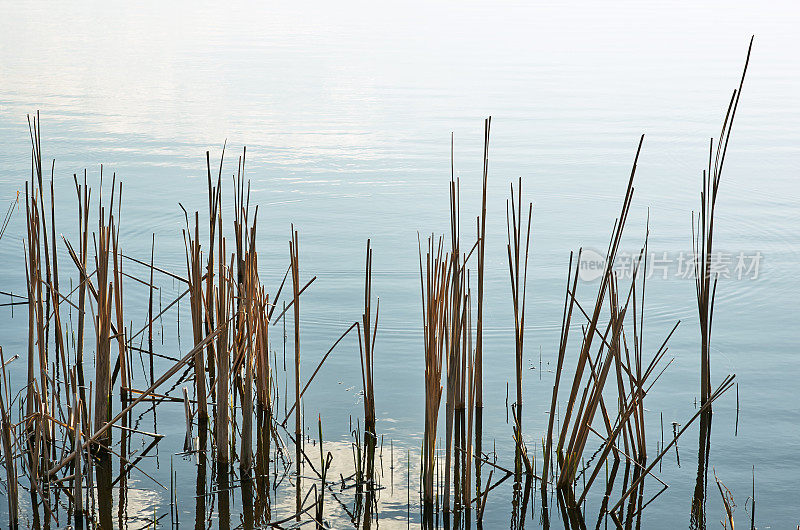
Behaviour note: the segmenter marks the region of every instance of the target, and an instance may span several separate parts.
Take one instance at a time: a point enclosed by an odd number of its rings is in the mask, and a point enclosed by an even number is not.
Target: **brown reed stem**
[[[292,225],[292,238],[290,242],[290,258],[292,278],[294,317],[294,348],[295,352],[294,365],[295,393],[295,427],[296,489],[296,500],[297,520],[299,521],[299,513],[302,509],[301,502],[301,447],[302,441],[301,414],[300,361],[300,309],[299,305],[300,299],[299,259],[299,234]]]

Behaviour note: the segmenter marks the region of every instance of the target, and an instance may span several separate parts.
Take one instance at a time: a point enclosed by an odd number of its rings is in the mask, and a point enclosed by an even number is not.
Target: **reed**
[[[701,343],[701,404],[705,404],[709,397],[711,390],[710,357],[711,330],[715,295],[718,278],[718,274],[714,271],[713,252],[714,219],[717,196],[730,137],[748,66],[754,38],[751,37],[739,86],[733,91],[716,146],[713,137],[709,143],[708,168],[702,171],[702,188],[700,198],[700,211],[696,217],[692,213],[692,226],[697,303],[700,323]]]
[[[464,411],[461,390],[461,382],[462,323],[463,292],[464,284],[462,276],[460,241],[460,183],[454,178],[453,159],[453,142],[451,137],[450,217],[451,237],[450,268],[450,308],[447,321],[448,331],[445,337],[447,391],[445,408],[446,414],[445,435],[446,439],[445,454],[443,508],[446,513],[450,510],[451,468],[457,467],[459,443],[458,430],[458,412]],[[452,453],[456,453],[455,466],[451,465]],[[454,449],[454,428],[456,432],[456,440]],[[460,496],[456,485],[456,499]]]
[[[547,434],[543,451],[543,467],[541,485],[543,491],[547,489],[552,449],[554,419],[555,419],[559,386],[563,367],[575,298],[570,296],[570,292],[574,293],[576,290],[580,264],[581,252],[579,248],[574,274],[572,273],[573,253],[570,253],[565,297],[556,368],[549,414]]]
[[[206,150],[207,179],[208,197],[209,203],[208,207],[209,223],[209,238],[208,255],[205,278],[206,284],[205,297],[206,319],[205,332],[209,333],[215,326],[215,290],[214,283],[215,257],[214,253],[216,244],[217,228],[218,226],[220,237],[222,232],[221,204],[221,188],[222,166],[224,158],[225,147],[223,146],[216,186],[212,184],[210,157],[210,153]],[[216,351],[213,342],[208,349],[208,371],[210,379],[209,383],[212,390],[212,399],[217,399],[216,393],[217,389],[215,374]],[[224,254],[221,248],[219,257],[224,258]]]
[[[229,386],[230,351],[228,343],[228,330],[225,326],[217,336],[216,345],[217,361],[216,394],[217,402],[215,423],[216,453],[217,461],[222,464],[227,464],[229,460]],[[229,322],[233,293],[231,273],[232,268],[226,268],[225,259],[225,241],[220,230],[218,234],[218,284],[216,288],[216,322]],[[221,212],[218,217],[221,226]]]
[[[202,265],[199,232],[199,214],[195,211],[193,235],[187,219],[187,227],[184,231],[184,238],[186,250],[187,274],[189,281],[189,290],[193,337],[195,347],[204,340],[204,327],[206,320],[205,302],[206,298],[203,293]],[[208,420],[206,373],[203,348],[198,348],[193,363],[194,371],[198,421],[201,424],[206,424]]]
[[[100,430],[110,418],[111,392],[110,369],[110,345],[112,333],[112,319],[113,273],[109,280],[109,259],[111,251],[112,233],[114,224],[113,211],[113,196],[114,186],[112,182],[112,197],[107,222],[105,218],[105,209],[102,204],[102,198],[99,210],[99,219],[95,263],[97,279],[97,295],[96,324],[97,334],[95,360],[95,398],[94,419],[95,431]],[[100,443],[107,447],[110,443],[110,430],[106,430],[103,436],[99,438]]]
[[[375,409],[373,380],[374,362],[374,346],[377,332],[380,298],[378,298],[373,323],[371,302],[372,298],[372,251],[369,238],[367,241],[365,271],[364,302],[364,309],[360,323],[359,348],[361,364],[364,411],[364,420],[365,434],[376,435],[375,426]]]
[[[154,265],[154,238],[149,263],[123,254],[120,233],[122,188],[112,176],[110,205],[104,206],[101,177],[93,270],[88,265],[90,188],[73,175],[78,201],[78,251],[62,236],[80,282],[69,294],[59,291],[67,269],[58,267],[54,182],[51,177],[48,215],[44,193],[39,118],[31,120],[31,177],[25,188],[26,228],[24,251],[28,310],[27,379],[20,398],[11,399],[3,354],[0,348],[0,439],[8,485],[9,513],[12,527],[19,514],[17,457],[30,483],[35,526],[57,525],[64,506],[78,524],[88,512],[93,525],[111,526],[111,486],[127,487],[127,475],[134,469],[161,485],[137,465],[162,437],[155,426],[155,412],[162,403],[184,403],[190,440],[194,405],[200,422],[197,487],[197,520],[206,525],[206,422],[213,419],[220,525],[230,524],[229,462],[239,459],[245,526],[253,526],[253,493],[257,513],[267,513],[264,525],[311,518],[323,528],[326,498],[348,508],[341,499],[350,482],[355,489],[354,524],[372,525],[383,474],[377,449],[374,373],[380,299],[372,305],[372,239],[366,245],[363,311],[324,354],[302,387],[300,375],[300,297],[316,278],[300,283],[299,234],[292,225],[289,268],[273,297],[260,282],[256,237],[259,208],[249,209],[249,184],[244,181],[246,151],[241,155],[234,179],[233,253],[227,254],[221,198],[222,159],[215,184],[207,152],[209,247],[203,255],[199,213],[185,220],[186,279]],[[694,231],[701,324],[704,398],[700,408],[666,447],[662,441],[655,459],[648,462],[644,399],[672,361],[664,362],[676,324],[656,350],[645,349],[644,323],[649,227],[629,285],[613,271],[633,195],[633,184],[642,143],[640,139],[619,215],[612,231],[594,307],[586,310],[576,296],[582,251],[570,256],[547,433],[543,440],[543,501],[549,484],[555,483],[566,520],[582,522],[581,507],[612,454],[616,468],[621,457],[627,460],[621,499],[608,511],[611,489],[607,485],[602,512],[630,522],[642,511],[643,481],[696,418],[710,413],[712,403],[734,385],[730,375],[711,393],[708,356],[716,279],[711,270],[714,206],[731,127],[742,87],[741,82],[731,101],[721,137],[704,178],[701,212]],[[483,187],[474,246],[462,248],[460,186],[454,172],[452,139],[449,191],[450,239],[428,237],[424,250],[418,237],[424,349],[425,423],[421,450],[420,492],[425,526],[440,502],[448,525],[451,507],[457,524],[468,523],[473,502],[481,522],[490,492],[515,475],[512,524],[524,522],[537,462],[524,443],[522,390],[527,275],[531,241],[532,203],[523,204],[522,179],[513,184],[507,206],[507,255],[514,320],[515,398],[512,410],[516,461],[512,472],[482,450],[484,295],[489,133],[492,118],[485,120]],[[322,421],[318,419],[319,461],[305,452],[303,428],[307,392],[333,350],[355,327],[358,333],[364,410],[363,446],[359,419],[353,432],[354,474],[341,477],[339,492],[329,481],[332,454],[323,450]],[[154,325],[187,294],[190,305],[192,349],[181,358],[153,350]],[[293,309],[294,374],[284,366],[286,389],[281,398],[278,363],[271,365],[269,327],[284,318]],[[276,490],[287,476],[295,489],[295,510],[287,519],[270,520],[269,489]],[[187,286],[187,290],[154,316],[155,271]],[[136,283],[148,289],[147,323],[136,333],[124,320]],[[85,310],[95,310],[95,373],[87,387],[83,374]],[[131,351],[150,355],[150,376],[146,390],[136,390]],[[130,412],[144,400],[153,406],[154,434],[140,431]],[[443,365],[446,371],[445,450],[437,449]],[[574,366],[568,365],[571,330],[579,317],[585,320]],[[575,369],[559,428],[556,424],[565,371]],[[473,287],[469,261],[477,249],[477,318],[473,326]],[[148,268],[149,280],[136,278],[123,263],[123,257]],[[273,319],[288,274],[292,284],[291,298]],[[170,394],[194,378],[195,400]],[[153,438],[143,451],[130,450],[132,434]],[[118,374],[121,410],[112,417],[112,398]],[[156,375],[153,357],[172,359],[173,365]],[[79,325],[73,326],[61,319],[68,306],[76,310]],[[120,475],[112,483],[110,457],[120,457]],[[273,410],[283,398],[287,418],[277,423]],[[589,458],[591,436],[600,438],[601,446]],[[492,467],[485,485],[481,484],[480,465]],[[112,428],[122,430],[120,444],[111,445]],[[70,331],[76,332],[73,360],[69,350]],[[294,436],[294,456],[283,439]],[[116,364],[112,363],[111,340],[116,340]],[[170,493],[172,513],[177,515],[177,499]],[[16,424],[10,418],[15,406],[21,410]],[[472,458],[475,462],[475,493],[472,489]],[[492,483],[494,469],[506,474]],[[519,485],[522,472],[526,474],[525,490]],[[285,424],[294,415],[293,433]],[[294,400],[288,389],[294,377]],[[173,388],[161,389],[176,377]]]
[[[113,266],[113,284],[112,289],[114,297],[114,311],[116,318],[116,341],[118,345],[118,355],[117,366],[121,375],[120,393],[122,406],[127,402],[127,389],[130,385],[130,380],[127,343],[125,328],[123,296],[123,285],[122,254],[119,243],[119,229],[112,224],[110,237],[112,246]],[[122,190],[122,185],[120,181],[119,192],[118,220],[121,214]],[[54,261],[54,271],[57,278],[57,269]],[[54,304],[57,316],[57,305]],[[57,295],[54,300],[58,299]]]
[[[73,519],[78,528],[83,517],[83,505],[82,456],[79,451],[76,457],[73,467]],[[73,424],[73,448],[79,448],[82,442],[81,435],[82,430],[81,411],[81,400],[76,396],[75,403],[76,405],[73,412],[74,419]]]
[[[728,525],[730,526],[730,530],[734,530],[734,521],[733,516],[736,506],[733,495],[729,488],[722,483],[714,471],[714,478],[720,494],[725,512],[725,518],[721,522],[724,529],[728,530]]]
[[[86,273],[88,256],[88,222],[91,200],[91,190],[88,186],[86,172],[84,172],[83,186],[79,184],[77,176],[73,175],[78,201],[78,223],[79,245],[78,261],[79,267],[78,305],[77,309],[78,317],[76,358],[78,382],[83,403],[87,403],[84,391],[85,386],[83,365],[86,294],[88,283],[88,277]]]
[[[523,415],[522,384],[524,340],[526,289],[533,202],[528,204],[527,221],[524,216],[522,198],[522,180],[520,176],[515,197],[513,182],[511,186],[511,198],[507,205],[507,253],[509,269],[514,320],[515,358],[516,408],[514,416],[515,420],[515,436],[517,440],[517,454],[515,467],[517,474],[520,470],[520,455],[522,439],[522,419]],[[526,227],[523,240],[523,224]]]
[[[471,388],[474,384],[474,399],[475,403],[474,420],[474,450],[476,455],[480,456],[482,452],[482,421],[483,399],[483,328],[484,306],[484,283],[486,244],[486,225],[489,147],[491,123],[491,115],[484,121],[484,142],[482,184],[481,212],[477,222],[477,243],[478,247],[477,264],[477,309],[475,333],[474,365],[473,367],[474,377]],[[481,498],[481,463],[480,458],[475,458],[475,483],[476,497]]]
[[[2,347],[0,347],[0,363],[2,367],[2,374],[0,380],[0,430],[0,441],[2,445],[6,475],[8,510],[8,518],[9,528],[17,528],[19,523],[19,499],[16,464],[14,456],[13,441],[16,437],[14,427],[11,422],[5,404],[9,403],[8,382],[6,374],[5,363]]]
[[[488,174],[488,160],[491,120],[491,116],[485,120],[484,129],[484,142],[482,188],[481,213],[478,219],[478,230],[477,285],[477,310],[475,352],[475,400],[477,408],[483,408],[483,378],[482,374],[483,360],[483,322],[484,300],[484,275],[485,267],[487,194]]]
[[[606,256],[606,262],[592,316],[587,315],[588,322],[585,332],[564,416],[556,452],[559,456],[559,464],[563,471],[558,481],[558,487],[564,487],[572,480],[578,459],[574,452],[576,439],[583,429],[584,424],[577,420],[574,427],[572,436],[568,439],[567,432],[577,401],[577,396],[590,355],[593,341],[598,332],[599,321],[606,294],[612,281],[614,260],[617,252],[629,210],[633,192],[633,180],[643,140],[643,135],[639,143],[627,187],[620,214],[616,221]],[[586,396],[591,388],[592,381],[591,377],[584,391],[579,413],[583,413]],[[595,385],[593,394],[598,401],[602,393],[602,385]],[[561,453],[564,448],[568,449],[566,457]],[[562,343],[566,345],[566,337],[562,337]],[[592,408],[591,420],[596,409]],[[609,363],[612,357],[607,356]],[[604,341],[606,337],[600,334]],[[564,472],[565,467],[570,471]],[[568,333],[568,327],[564,333]]]
[[[301,474],[302,434],[301,411],[300,366],[300,296],[299,259],[299,234],[292,225],[292,234],[289,246],[292,283],[294,318],[294,371],[295,393],[294,413],[295,417],[295,454],[296,476],[296,502],[297,520],[299,521],[299,513],[302,509],[301,500]]]
[[[420,241],[419,248],[419,263],[422,306],[425,371],[425,423],[422,450],[422,465],[421,478],[424,504],[429,511],[434,505],[434,479],[436,472],[436,443],[438,416],[442,390],[441,382],[442,362],[448,318],[449,302],[449,288],[451,271],[449,258],[444,252],[441,237],[436,244],[432,235],[428,240],[423,266],[423,253]]]
[[[242,447],[240,463],[244,476],[249,478],[252,465],[253,395],[253,381],[257,372],[254,366],[258,358],[263,356],[257,352],[262,345],[259,338],[263,317],[264,305],[259,301],[262,293],[258,280],[257,263],[257,256],[255,247],[257,219],[257,209],[252,226],[249,230],[248,247],[244,257],[245,270],[243,287],[245,315],[245,325],[246,339],[241,342],[245,350],[242,356],[244,364],[244,390],[242,398]]]

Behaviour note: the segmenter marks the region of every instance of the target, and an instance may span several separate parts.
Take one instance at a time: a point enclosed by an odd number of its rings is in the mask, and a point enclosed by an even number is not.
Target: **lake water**
[[[738,84],[750,36],[757,35],[717,200],[715,247],[732,262],[717,288],[712,351],[712,384],[735,372],[739,386],[716,403],[709,464],[734,495],[739,526],[750,521],[753,466],[756,478],[756,527],[785,528],[800,524],[799,459],[797,272],[800,255],[800,43],[797,8],[791,3],[617,3],[613,6],[463,2],[385,6],[355,3],[88,3],[80,5],[37,3],[4,5],[0,19],[0,199],[5,210],[30,176],[30,144],[26,114],[41,109],[43,158],[55,161],[57,230],[74,239],[77,224],[73,175],[86,169],[97,194],[100,164],[125,182],[120,238],[125,253],[147,259],[154,233],[156,265],[184,274],[183,212],[206,209],[205,151],[217,162],[226,139],[225,178],[236,172],[236,158],[246,144],[252,204],[260,205],[258,242],[262,281],[276,288],[286,269],[291,222],[300,231],[302,276],[319,278],[302,297],[303,374],[309,375],[325,350],[361,312],[364,246],[369,237],[374,249],[374,293],[380,296],[380,322],[376,350],[376,409],[386,457],[391,439],[394,471],[405,473],[409,453],[414,481],[423,426],[423,356],[416,234],[447,233],[451,132],[454,138],[455,171],[461,183],[465,241],[472,238],[479,209],[484,117],[492,115],[487,242],[484,445],[495,443],[500,460],[513,466],[513,444],[506,409],[506,384],[514,385],[513,321],[506,261],[505,204],[510,182],[522,176],[525,199],[534,203],[524,377],[525,441],[540,454],[547,423],[569,252],[580,247],[604,253],[641,133],[645,138],[623,251],[639,251],[649,210],[651,250],[666,260],[648,282],[645,347],[648,358],[677,320],[682,322],[669,344],[673,363],[645,401],[652,455],[664,421],[665,436],[695,413],[699,389],[699,334],[694,281],[680,277],[681,255],[691,253],[691,212],[697,209],[709,138],[718,136],[730,94]],[[324,417],[326,435],[349,459],[349,422],[361,415],[357,344],[350,339],[332,354],[305,397],[305,415]],[[688,527],[696,477],[698,428],[694,424],[679,442],[680,458],[664,457],[659,476],[671,486],[645,510],[642,528]],[[21,203],[0,243],[0,291],[24,291],[24,207]],[[183,450],[183,409],[180,403],[159,412],[158,429],[167,436],[147,469],[168,482],[170,455]],[[169,495],[134,471],[129,499],[129,527],[142,528],[155,511],[169,513]],[[0,308],[0,338],[6,357],[26,353],[26,306]],[[183,524],[191,524],[195,511],[194,460],[175,456],[174,465],[192,484],[178,489]],[[166,318],[157,338],[161,351],[189,351],[188,304],[180,305],[184,340],[178,345],[175,317]],[[507,527],[512,509],[510,485],[496,489],[487,502],[485,525]],[[384,527],[406,526],[406,490],[383,495]],[[125,302],[139,327],[146,317],[147,291],[132,286]],[[711,528],[724,516],[712,474],[705,514]],[[163,306],[182,288],[165,277],[157,278]],[[24,360],[9,364],[14,392],[24,384]],[[598,284],[586,281],[578,293],[588,305]],[[738,258],[758,259],[757,270],[737,271]],[[277,500],[275,516],[290,516],[293,505]],[[534,509],[526,524],[537,528],[541,516]],[[419,518],[412,486],[411,522]],[[154,419],[144,414],[141,429],[152,429]],[[232,184],[226,179],[225,200],[232,203]],[[145,270],[130,264],[129,272],[144,277]],[[556,509],[550,524],[563,524]],[[233,512],[242,511],[235,492]]]

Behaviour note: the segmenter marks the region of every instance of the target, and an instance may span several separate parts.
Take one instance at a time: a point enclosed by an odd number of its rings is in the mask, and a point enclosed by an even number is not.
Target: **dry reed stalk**
[[[53,306],[53,312],[55,328],[54,330],[56,347],[57,360],[63,361],[64,369],[64,377],[66,380],[67,371],[64,342],[63,329],[60,312],[60,303],[58,266],[56,238],[54,186],[53,180],[51,177],[50,188],[51,223],[52,269],[52,282],[49,287],[52,294]],[[58,371],[56,375],[58,379]]]
[[[153,325],[155,321],[153,314],[154,276],[155,267],[154,262],[155,232],[151,239],[151,252],[149,266],[149,285],[148,308],[148,321],[146,327],[148,334],[149,371],[150,380],[151,382],[155,379],[153,353]],[[192,289],[187,289],[186,294],[190,293]],[[180,309],[178,306],[178,319],[180,314]],[[179,297],[176,301],[181,299]]]
[[[217,402],[215,424],[216,452],[218,463],[227,464],[229,460],[229,387],[230,349],[228,343],[228,333],[227,328],[223,328],[217,337],[216,349],[217,357],[216,398]],[[229,320],[232,303],[233,291],[232,271],[225,266],[225,240],[220,229],[218,236],[218,285],[216,289],[216,322],[225,322]],[[219,217],[221,227],[221,211]]]
[[[615,223],[606,256],[605,266],[592,315],[587,317],[589,321],[585,333],[579,356],[567,405],[563,419],[556,452],[560,459],[562,459],[562,450],[567,442],[567,430],[571,422],[574,407],[577,402],[577,394],[582,382],[584,372],[590,353],[595,336],[598,332],[598,324],[606,293],[612,280],[613,266],[624,228],[633,195],[633,182],[644,137],[643,135],[640,139],[628,182],[620,214]],[[564,474],[559,478],[558,485],[563,486],[569,482],[570,473]],[[577,430],[573,429],[573,441]],[[589,389],[587,384],[584,396]],[[562,463],[566,465],[571,465],[567,462]],[[569,333],[567,328],[564,333]],[[565,336],[562,342],[566,342]],[[576,296],[573,291],[572,297]],[[584,399],[581,403],[583,407]]]
[[[2,443],[6,473],[7,494],[9,521],[9,528],[17,528],[19,520],[19,505],[17,473],[12,440],[16,439],[14,426],[12,424],[8,415],[5,404],[8,399],[8,386],[5,367],[6,363],[2,351],[2,347],[0,347],[0,363],[2,363],[2,377],[0,387],[0,439]]]
[[[460,185],[454,178],[453,155],[453,140],[451,134],[451,177],[449,189],[450,208],[451,244],[450,262],[450,309],[448,323],[448,332],[445,336],[446,351],[447,387],[445,408],[446,414],[445,435],[446,436],[444,477],[443,510],[447,513],[450,509],[451,471],[451,459],[454,452],[458,455],[458,434],[454,449],[453,437],[456,420],[456,409],[462,405],[459,397],[461,370],[461,352],[462,320],[461,316],[463,289],[460,248]],[[455,426],[456,432],[459,426]],[[460,494],[456,493],[457,499]]]
[[[79,449],[73,465],[73,503],[74,520],[77,526],[83,515],[83,504],[82,463],[81,452]],[[81,414],[82,407],[80,398],[76,394],[75,401],[76,405],[73,412],[73,447],[77,449],[81,446],[81,433],[82,429]]]
[[[488,157],[491,120],[491,116],[485,120],[483,166],[481,214],[478,220],[478,233],[477,300],[476,340],[475,345],[475,400],[477,408],[483,408],[482,376],[483,330],[484,275],[485,261],[486,229],[486,213],[488,170]]]
[[[269,299],[269,295],[265,293],[265,289],[259,285],[260,292],[258,298],[258,304],[256,308],[257,326],[255,366],[256,370],[257,400],[262,411],[267,411],[270,419],[272,418],[272,373],[269,355],[269,320],[267,308],[270,306]]]
[[[37,311],[36,302],[36,287],[39,283],[38,250],[39,246],[38,239],[38,221],[36,217],[35,197],[31,198],[29,194],[28,184],[26,183],[25,191],[26,219],[27,235],[25,253],[27,300],[28,312],[27,376],[26,407],[26,416],[30,417],[34,414],[35,360],[35,349],[37,329],[36,320]],[[30,426],[27,430],[28,438],[28,453],[32,450],[30,446],[33,434]]]
[[[465,352],[464,369],[465,374],[463,378],[466,382],[466,401],[465,405],[467,411],[466,430],[464,434],[466,449],[463,453],[462,468],[462,504],[466,509],[470,508],[471,461],[473,456],[473,421],[476,404],[476,390],[477,368],[475,362],[472,337],[472,316],[471,291],[468,286],[464,301],[467,333],[463,350]],[[469,271],[467,275],[466,285],[470,286]]]
[[[49,315],[51,299],[51,271],[44,198],[43,193],[43,182],[40,115],[38,111],[32,120],[28,115],[29,130],[31,135],[32,153],[32,163],[31,186],[32,200],[31,205],[36,217],[37,269],[36,302],[37,342],[40,365],[40,378],[39,387],[44,408],[40,412],[47,412],[49,379],[47,373],[49,338]],[[43,429],[45,446],[49,445],[51,429],[47,426],[48,420],[42,419],[45,425]],[[49,456],[49,451],[46,446],[41,454],[46,460]],[[41,249],[39,245],[44,249],[44,268],[41,262]],[[42,290],[42,281],[48,289]],[[42,273],[43,267],[45,271],[44,277]]]
[[[254,376],[255,351],[259,330],[259,312],[261,306],[257,299],[260,294],[257,272],[257,255],[255,249],[255,239],[257,212],[250,232],[249,247],[244,257],[245,263],[244,288],[245,327],[246,339],[242,344],[245,348],[244,361],[244,380],[242,402],[242,446],[240,458],[240,466],[245,477],[249,477],[252,463],[253,382]]]
[[[649,222],[649,210],[648,212],[645,239],[640,256],[641,263],[643,254],[643,264],[639,313],[637,322],[637,296],[635,275],[638,271],[638,265],[634,273],[633,286],[633,336],[635,372],[628,371],[631,394],[643,391],[643,376],[642,367],[646,286],[646,281],[648,274]],[[634,416],[638,446],[636,450],[638,459],[644,462],[647,457],[644,412],[644,402],[641,398]],[[627,344],[625,346],[626,357],[628,368],[631,365]]]
[[[362,380],[362,388],[364,401],[365,427],[365,432],[375,436],[375,412],[373,378],[374,358],[374,347],[377,331],[380,297],[378,299],[375,317],[374,328],[372,322],[371,296],[372,292],[372,252],[369,238],[367,242],[365,272],[364,301],[364,308],[361,321],[359,339]]]
[[[522,231],[524,219],[522,208],[522,181],[521,176],[518,181],[517,195],[515,199],[513,183],[511,185],[511,192],[510,209],[507,201],[507,228],[508,234],[507,249],[508,263],[510,275],[514,319],[515,341],[516,423],[516,435],[518,442],[518,448],[515,469],[519,472],[519,451],[522,438],[522,382],[526,292],[528,262],[532,213],[532,201],[529,205],[526,226],[525,239],[523,248]],[[521,257],[525,257],[521,268]]]
[[[582,249],[579,248],[574,274],[572,272],[573,255],[571,251],[569,262],[563,313],[558,355],[548,421],[548,428],[543,453],[542,490],[546,491],[552,450],[552,436],[557,403],[558,392],[564,360],[574,304],[574,296],[570,297],[570,292],[576,292]],[[573,286],[570,291],[570,282]]]
[[[721,521],[722,525],[725,530],[728,530],[728,523],[730,526],[730,530],[734,530],[734,526],[733,513],[736,507],[732,493],[729,488],[722,483],[717,476],[714,469],[714,476],[716,484],[720,493],[725,511],[725,520]]]
[[[432,235],[428,241],[424,268],[421,242],[419,248],[419,258],[424,338],[425,368],[425,426],[422,451],[422,486],[424,503],[430,508],[434,502],[434,478],[436,471],[436,440],[438,416],[442,390],[441,382],[442,356],[445,346],[445,337],[447,330],[449,302],[450,260],[443,252],[441,237],[435,246]]]
[[[31,471],[32,488],[39,488],[37,476],[40,467],[45,468],[49,462],[51,431],[48,411],[47,390],[50,378],[47,373],[47,339],[45,297],[49,306],[49,290],[43,290],[43,286],[49,286],[49,281],[43,280],[41,257],[41,246],[47,247],[47,240],[41,238],[43,227],[42,221],[43,211],[40,206],[41,192],[37,193],[37,175],[41,179],[39,142],[35,119],[31,135],[33,147],[31,178],[30,183],[26,182],[25,190],[26,206],[26,238],[24,242],[28,299],[28,356],[26,414],[28,420],[26,441],[29,467]],[[35,359],[38,354],[38,366],[39,380],[36,379]]]
[[[474,357],[475,417],[474,431],[475,435],[475,453],[479,456],[482,452],[482,420],[483,398],[483,322],[484,300],[484,280],[486,233],[486,211],[488,176],[488,160],[491,120],[491,116],[484,121],[484,141],[481,212],[477,222],[477,242],[478,246],[477,267],[477,315]],[[475,459],[475,481],[476,497],[481,498],[481,464],[480,459]]]
[[[108,220],[105,220],[105,210],[101,201],[99,209],[99,220],[97,238],[97,247],[95,263],[97,274],[97,300],[96,323],[97,333],[95,365],[95,398],[94,419],[95,431],[100,430],[109,419],[111,402],[110,397],[111,390],[110,377],[110,342],[112,333],[111,324],[113,284],[109,279],[108,271],[111,248],[112,229],[114,225],[113,214],[113,183],[112,185],[112,197]],[[99,438],[99,442],[106,447],[110,444],[110,430],[106,430],[103,436]]]
[[[295,393],[295,435],[296,493],[296,501],[297,521],[300,517],[298,513],[302,510],[301,497],[301,456],[302,450],[301,445],[303,440],[302,435],[301,415],[300,372],[300,309],[299,305],[300,299],[299,259],[299,233],[291,226],[291,240],[289,245],[292,280],[294,317],[294,371]]]
[[[716,147],[712,137],[709,146],[708,168],[702,172],[702,189],[700,197],[701,207],[697,219],[692,213],[692,226],[697,303],[700,322],[701,340],[701,404],[705,404],[711,392],[710,359],[710,347],[714,300],[718,276],[713,270],[716,265],[712,263],[713,251],[713,238],[715,207],[726,154],[734,120],[747,70],[754,38],[751,37],[739,86],[732,94]]]
[[[206,152],[207,165],[209,210],[209,247],[206,271],[206,288],[205,295],[206,321],[205,332],[209,333],[215,326],[214,297],[215,293],[214,284],[214,273],[215,263],[214,256],[216,232],[218,225],[220,233],[222,232],[221,215],[221,186],[222,166],[224,158],[225,146],[223,146],[216,186],[212,185],[210,159],[210,153]],[[217,387],[215,379],[216,372],[215,368],[216,354],[213,342],[208,346],[208,362],[209,384],[212,391],[212,399],[216,402],[216,395]]]
[[[190,302],[193,336],[195,347],[204,340],[204,325],[206,321],[206,313],[204,304],[205,298],[203,294],[202,271],[202,266],[199,236],[199,216],[196,211],[194,222],[194,237],[192,237],[187,218],[187,228],[184,232],[184,237],[186,249],[187,271],[187,276],[189,280]],[[197,414],[199,423],[202,425],[208,422],[206,375],[203,348],[196,349],[194,363],[195,388],[198,405]]]
[[[83,185],[80,185],[76,175],[73,176],[78,200],[78,217],[79,245],[78,260],[80,265],[79,270],[78,303],[78,317],[76,359],[78,383],[80,389],[82,402],[86,404],[84,373],[83,368],[86,293],[88,278],[86,272],[88,257],[88,220],[90,208],[91,191],[87,183],[86,172],[84,172]]]
[[[610,315],[609,328],[612,334],[608,342],[604,336],[597,361],[593,365],[590,356],[588,360],[591,366],[590,380],[587,382],[579,411],[576,417],[567,449],[562,465],[562,473],[559,479],[559,487],[565,487],[574,482],[577,469],[586,444],[591,425],[598,407],[603,407],[602,393],[611,364],[615,363],[621,370],[620,347],[624,320],[631,300],[635,282],[636,271],[624,305],[620,306],[618,299],[618,286],[616,276],[609,282],[609,295]],[[620,377],[618,388],[620,404],[620,419],[627,408],[624,388]],[[609,435],[609,442],[613,447],[614,435],[611,430],[610,422],[606,419],[606,425]],[[601,357],[604,363],[597,374],[597,367]],[[630,431],[630,424],[625,420],[622,425]],[[630,373],[630,367],[625,365],[625,371]],[[607,353],[602,358],[603,349],[607,349]],[[643,395],[636,397],[643,400]],[[633,413],[639,409],[634,407]]]
[[[127,356],[125,327],[123,305],[123,273],[121,263],[121,252],[119,246],[119,231],[117,227],[113,225],[111,227],[111,239],[113,259],[113,288],[117,328],[116,340],[118,344],[118,350],[119,354],[118,359],[121,377],[121,399],[123,406],[127,400],[127,392],[125,389],[130,386]],[[122,192],[122,183],[120,183],[119,192],[119,201],[121,210]]]

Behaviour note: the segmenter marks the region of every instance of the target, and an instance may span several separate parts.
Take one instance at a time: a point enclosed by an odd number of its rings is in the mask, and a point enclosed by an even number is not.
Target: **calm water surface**
[[[466,240],[478,213],[484,116],[493,115],[489,185],[484,437],[511,466],[511,428],[506,419],[506,382],[513,384],[513,329],[505,250],[505,201],[510,180],[523,176],[525,197],[535,203],[526,353],[524,429],[529,447],[539,447],[546,428],[568,256],[579,247],[603,251],[619,208],[640,133],[646,134],[624,249],[638,251],[650,211],[650,248],[672,260],[665,279],[659,270],[648,284],[645,348],[655,349],[677,319],[682,321],[670,344],[675,360],[646,400],[648,435],[654,455],[662,413],[666,434],[693,414],[699,390],[699,338],[693,280],[676,277],[678,255],[691,250],[691,211],[697,208],[709,137],[717,136],[730,94],[738,84],[749,36],[757,37],[718,200],[715,247],[730,256],[762,256],[756,276],[720,278],[714,321],[712,378],[716,384],[728,373],[737,373],[740,408],[736,433],[736,396],[732,392],[715,405],[710,464],[736,497],[738,524],[747,521],[755,465],[758,528],[792,528],[800,522],[800,414],[797,395],[797,269],[800,258],[800,43],[797,8],[788,2],[583,5],[461,2],[389,6],[349,3],[86,3],[80,5],[6,2],[0,17],[0,199],[5,210],[30,174],[30,150],[26,114],[41,109],[44,158],[54,159],[58,231],[74,238],[76,209],[72,175],[86,169],[97,194],[100,163],[125,182],[121,241],[126,253],[146,257],[155,233],[157,265],[184,273],[181,202],[189,211],[206,209],[205,150],[217,160],[227,138],[226,177],[232,175],[244,144],[252,203],[260,205],[259,244],[263,281],[276,287],[287,265],[290,222],[301,231],[301,274],[319,276],[302,303],[303,373],[309,374],[332,341],[360,314],[364,245],[373,238],[375,291],[382,299],[375,382],[378,430],[393,447],[393,489],[382,496],[382,526],[406,526],[406,451],[412,454],[412,499],[423,420],[423,363],[416,235],[447,230],[451,131],[455,140],[455,170],[461,181]],[[342,459],[349,459],[349,420],[362,414],[356,344],[353,339],[336,350],[307,394],[305,414],[325,418],[326,437],[343,444]],[[688,527],[697,466],[697,426],[680,439],[681,459],[665,457],[659,476],[671,487],[646,509],[643,528]],[[162,482],[169,480],[170,456],[183,450],[183,407],[164,405],[157,418],[143,412],[139,426],[167,434],[150,466]],[[23,216],[18,210],[0,244],[0,291],[24,291]],[[142,527],[154,511],[169,513],[169,494],[134,471],[128,502],[130,527]],[[0,338],[7,358],[26,349],[25,306],[0,308]],[[173,456],[175,466],[192,484],[179,488],[180,520],[189,525],[194,518],[194,459]],[[506,527],[511,513],[511,485],[490,496],[485,515],[488,527]],[[187,351],[188,334],[179,345],[174,314],[157,332],[161,351]],[[130,287],[126,311],[137,323],[146,319],[146,292]],[[705,512],[712,528],[724,513],[712,478]],[[180,288],[162,276],[160,293],[164,306]],[[10,366],[15,390],[23,385],[25,367],[20,360]],[[278,498],[274,513],[289,516],[293,500]],[[588,304],[597,283],[586,282],[579,293]],[[600,497],[598,492],[586,512],[591,525]],[[189,330],[188,308],[182,304],[180,326]],[[279,331],[273,335],[273,348],[283,350]],[[526,523],[535,528],[541,520],[536,512]],[[232,512],[242,511],[235,493]]]

